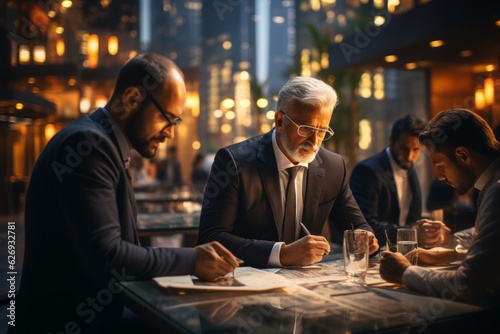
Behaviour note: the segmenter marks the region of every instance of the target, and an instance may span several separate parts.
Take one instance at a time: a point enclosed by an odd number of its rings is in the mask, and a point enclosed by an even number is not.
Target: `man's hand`
[[[402,284],[402,277],[404,272],[411,264],[405,256],[400,253],[395,253],[387,251],[381,252],[380,267],[379,272],[381,277],[388,282]]]
[[[457,252],[453,249],[429,250],[421,248],[418,248],[418,265],[430,265],[447,264],[456,261],[458,256]]]
[[[330,246],[327,240],[322,236],[312,235],[308,235],[290,244],[282,246],[280,252],[280,263],[284,266],[298,265],[300,266],[309,265],[320,261],[324,255],[330,254]]]
[[[416,222],[415,226],[417,230],[417,238],[419,246],[426,248],[431,248],[439,246],[444,246],[448,245],[451,237],[450,230],[446,225],[439,221],[434,221],[426,219],[421,219]]]
[[[239,265],[236,259],[229,250],[228,250],[218,242],[214,241],[206,244],[199,245],[194,247],[195,253],[195,269],[193,274],[202,280],[211,281],[230,272],[234,271]]]
[[[372,232],[368,231],[367,230],[369,237],[369,253],[370,255],[378,251],[379,247],[378,240]]]

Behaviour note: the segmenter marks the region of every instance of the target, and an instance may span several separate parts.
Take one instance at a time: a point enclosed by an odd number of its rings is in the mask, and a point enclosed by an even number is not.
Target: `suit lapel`
[[[390,190],[391,196],[391,202],[396,204],[397,209],[397,216],[399,217],[400,212],[399,203],[396,184],[395,181],[394,177],[394,173],[385,149],[380,153],[382,156],[382,164],[384,172],[384,176],[386,179]]]
[[[137,208],[136,204],[135,195],[132,185],[130,176],[129,171],[125,169],[125,165],[122,163],[121,165],[116,167],[120,170],[121,174],[126,176],[127,181],[125,186],[129,203],[130,204],[127,210],[131,210],[129,217],[132,217],[133,238],[136,244],[139,244],[139,240],[137,228]],[[104,121],[107,117],[106,113],[99,107],[90,117],[92,120],[101,126],[106,121]],[[114,131],[107,132],[103,129],[104,133],[109,136],[115,145],[118,151],[120,150]],[[120,157],[121,160],[121,154]]]
[[[259,143],[259,146],[257,156],[258,157],[257,168],[264,189],[267,195],[272,211],[274,220],[277,230],[278,240],[282,240],[282,229],[284,213],[281,198],[279,178],[279,173],[277,169],[277,164],[273,149],[271,131],[264,136]]]
[[[407,219],[407,225],[413,223],[420,218],[422,209],[421,190],[420,187],[415,168],[412,166],[408,173],[410,190],[412,195],[412,199],[410,205],[410,207]]]
[[[302,220],[306,225],[310,226],[314,226],[316,221],[317,209],[319,206],[321,191],[317,190],[324,188],[324,180],[325,170],[320,167],[322,160],[318,154],[315,160],[309,164],[307,171],[307,182],[304,203]],[[325,222],[317,222],[322,224]]]

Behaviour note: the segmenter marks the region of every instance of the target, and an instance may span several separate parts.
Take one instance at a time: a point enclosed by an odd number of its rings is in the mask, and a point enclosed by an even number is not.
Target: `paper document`
[[[231,273],[214,281],[207,282],[190,275],[157,277],[153,279],[157,284],[163,287],[186,289],[213,290],[238,291],[260,291],[296,285],[295,283],[281,276],[271,273],[250,267],[240,267],[235,269],[235,276],[234,280]]]

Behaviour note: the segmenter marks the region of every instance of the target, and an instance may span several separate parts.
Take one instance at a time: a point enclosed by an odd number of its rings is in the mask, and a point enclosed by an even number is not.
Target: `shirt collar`
[[[107,118],[110,119],[118,145],[118,146],[125,168],[128,168],[130,164],[131,155],[132,155],[131,151],[124,133],[122,131],[114,119],[110,114],[105,108],[101,108],[103,109],[105,113]]]
[[[296,165],[291,162],[280,149],[277,143],[276,136],[276,129],[274,129],[272,133],[272,141],[274,154],[276,159],[277,165],[279,171],[285,170],[288,168],[296,166],[302,166],[306,168],[308,168],[308,163],[300,162]]]
[[[496,159],[491,163],[481,175],[476,182],[474,186],[474,187],[480,191],[481,191],[493,176],[500,168],[500,155],[498,155]]]

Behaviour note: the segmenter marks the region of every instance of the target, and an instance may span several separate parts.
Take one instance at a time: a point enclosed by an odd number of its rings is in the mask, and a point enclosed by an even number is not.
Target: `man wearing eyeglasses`
[[[216,155],[205,191],[200,223],[198,244],[217,240],[249,265],[256,267],[275,267],[295,265],[308,265],[320,261],[324,255],[330,253],[330,244],[321,234],[325,222],[331,218],[333,227],[340,231],[353,228],[365,229],[371,232],[370,254],[378,250],[378,243],[355,201],[348,186],[345,162],[342,157],[321,147],[322,141],[330,138],[334,134],[329,125],[333,110],[337,102],[337,95],[333,88],[320,80],[306,77],[295,77],[287,82],[279,94],[275,116],[275,128],[268,133],[219,150]]]
[[[156,54],[145,54],[131,59],[120,71],[112,97],[104,108],[99,108],[90,116],[82,116],[53,137],[39,157],[31,177],[26,202],[25,225],[25,253],[20,291],[16,303],[16,328],[19,333],[93,333],[130,332],[119,326],[122,308],[119,302],[119,290],[115,285],[116,281],[147,280],[159,276],[193,274],[204,280],[212,280],[234,270],[238,263],[232,254],[217,242],[190,248],[156,248],[140,246],[136,227],[137,217],[135,199],[128,173],[132,148],[145,158],[154,157],[160,143],[174,137],[174,126],[180,122],[186,98],[186,90],[182,72],[171,60]]]

